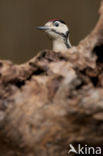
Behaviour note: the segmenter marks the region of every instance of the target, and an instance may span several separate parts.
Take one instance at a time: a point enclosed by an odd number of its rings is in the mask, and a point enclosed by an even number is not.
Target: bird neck
[[[60,51],[67,51],[70,47],[71,49],[71,44],[69,40],[69,38],[59,38],[54,40],[53,41],[53,50],[57,52]]]

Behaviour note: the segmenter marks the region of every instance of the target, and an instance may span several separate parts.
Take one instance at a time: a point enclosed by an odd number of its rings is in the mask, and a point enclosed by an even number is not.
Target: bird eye
[[[56,22],[55,21],[54,26],[58,27],[60,25],[58,24],[60,23]]]

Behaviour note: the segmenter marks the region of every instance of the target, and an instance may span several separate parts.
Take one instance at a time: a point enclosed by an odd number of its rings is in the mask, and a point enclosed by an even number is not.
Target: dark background
[[[70,38],[72,45],[77,45],[79,41],[87,35],[92,29],[96,23],[97,21],[98,16],[97,12],[99,7],[99,0],[0,0],[0,59],[9,59],[17,63],[22,63],[28,60],[34,56],[39,51],[43,49],[50,49],[51,47],[51,43],[48,39],[45,33],[37,31],[35,28],[36,26],[45,24],[48,20],[48,19],[55,18],[61,19],[65,21],[68,25],[71,33]]]

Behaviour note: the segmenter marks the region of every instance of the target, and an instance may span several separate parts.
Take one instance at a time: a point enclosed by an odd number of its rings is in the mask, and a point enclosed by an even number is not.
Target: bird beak
[[[40,30],[47,30],[50,29],[46,26],[38,26],[37,29]]]

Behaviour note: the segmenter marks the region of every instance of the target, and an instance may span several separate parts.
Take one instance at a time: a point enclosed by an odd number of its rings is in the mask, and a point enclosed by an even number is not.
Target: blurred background
[[[98,11],[100,1],[98,0],[45,0],[0,0],[0,59],[7,59],[11,60],[16,63],[23,63],[32,58],[39,51],[43,49],[51,49],[51,43],[48,39],[45,33],[42,32],[37,30],[36,29],[37,26],[45,24],[49,19],[55,18],[64,20],[69,27],[70,29],[70,38],[72,45],[77,45],[79,41],[85,37],[92,29],[95,25],[97,21],[98,17],[97,11]]]

